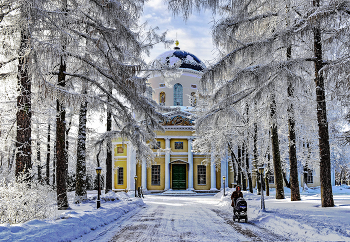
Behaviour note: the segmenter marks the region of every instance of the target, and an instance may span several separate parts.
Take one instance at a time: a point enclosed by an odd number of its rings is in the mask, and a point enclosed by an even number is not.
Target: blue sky
[[[174,17],[168,10],[167,6],[163,2],[163,0],[150,0],[145,3],[144,13],[141,19],[142,23],[147,21],[149,26],[154,27],[159,26],[159,33],[166,31],[168,31],[167,38],[175,40],[177,33],[177,38],[180,42],[179,47],[183,50],[185,50],[197,56],[201,60],[206,63],[214,58],[216,54],[212,42],[211,33],[211,29],[213,18],[211,12],[198,13],[196,12],[185,22],[181,16]],[[161,54],[170,49],[165,49],[164,44],[157,44],[151,52],[150,56],[145,58],[147,62],[151,61]],[[172,48],[176,45],[174,44]]]

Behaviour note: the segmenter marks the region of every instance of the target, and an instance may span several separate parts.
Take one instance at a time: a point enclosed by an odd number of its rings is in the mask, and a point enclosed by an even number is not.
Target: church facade
[[[223,188],[224,176],[226,187],[233,187],[236,182],[235,176],[228,163],[228,158],[221,160],[220,167],[215,167],[213,157],[209,163],[203,161],[208,157],[204,154],[197,154],[192,151],[192,143],[194,139],[194,125],[191,116],[191,111],[196,104],[196,95],[199,82],[205,68],[205,66],[197,57],[190,53],[182,50],[177,46],[173,50],[168,51],[157,57],[157,61],[169,65],[173,65],[181,61],[180,69],[182,70],[181,76],[166,85],[160,75],[149,78],[149,83],[152,89],[152,98],[161,105],[179,107],[182,111],[176,111],[165,114],[169,118],[162,124],[166,132],[157,132],[157,145],[153,148],[153,152],[157,154],[152,165],[147,167],[146,161],[136,162],[136,154],[130,142],[113,141],[114,152],[113,153],[113,191],[129,191],[135,189],[135,182],[137,187],[142,187],[143,191],[154,192],[158,192],[178,190],[185,190],[195,192],[200,192],[217,191]],[[319,169],[307,170],[307,174],[299,174],[299,182],[301,186],[306,180],[309,186],[319,186]],[[272,174],[269,181],[270,187],[274,187],[274,177]],[[256,184],[256,172],[252,172],[253,184]]]
[[[191,116],[191,110],[196,104],[195,98],[199,82],[205,66],[197,57],[190,53],[182,50],[177,46],[172,50],[168,51],[157,57],[157,61],[171,65],[181,61],[181,76],[171,82],[169,87],[160,76],[154,76],[149,79],[149,83],[152,88],[152,98],[160,104],[166,106],[172,106],[179,107],[182,111],[176,111],[165,114],[168,118],[163,124],[165,132],[157,132],[157,146],[153,150],[157,155],[153,164],[149,167],[146,166],[146,161],[136,163],[136,155],[130,142],[113,141],[114,153],[114,161],[113,190],[134,190],[136,180],[136,187],[142,186],[143,190],[158,192],[172,190],[207,191],[216,191],[221,188],[221,183],[222,177],[221,170],[210,164],[204,164],[205,155],[192,152],[192,143],[194,139],[194,125]]]

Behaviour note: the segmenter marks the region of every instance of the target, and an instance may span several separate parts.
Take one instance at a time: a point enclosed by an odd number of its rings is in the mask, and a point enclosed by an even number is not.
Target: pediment
[[[175,111],[165,114],[168,118],[162,123],[162,125],[167,126],[194,126],[194,120],[191,113],[182,111]]]

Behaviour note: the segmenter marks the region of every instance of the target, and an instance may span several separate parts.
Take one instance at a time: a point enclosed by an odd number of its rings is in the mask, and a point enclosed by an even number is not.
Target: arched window
[[[181,84],[180,83],[176,83],[174,86],[174,106],[183,106],[183,88]]]
[[[165,104],[166,96],[165,92],[160,92],[159,97],[159,101],[160,105],[164,106]]]

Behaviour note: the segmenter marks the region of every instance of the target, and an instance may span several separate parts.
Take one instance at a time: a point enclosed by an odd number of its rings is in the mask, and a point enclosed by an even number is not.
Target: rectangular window
[[[162,142],[158,141],[157,140],[156,145],[153,146],[152,149],[160,149],[161,147],[161,143]]]
[[[197,166],[198,172],[198,185],[206,185],[206,166],[204,165],[199,165]]]
[[[154,185],[160,185],[160,165],[152,165],[151,178],[151,184]]]
[[[313,183],[313,171],[312,170],[308,170],[307,177],[307,183]]]
[[[183,149],[183,142],[175,142],[175,149]]]
[[[123,185],[123,167],[119,167],[118,170],[118,185]]]

